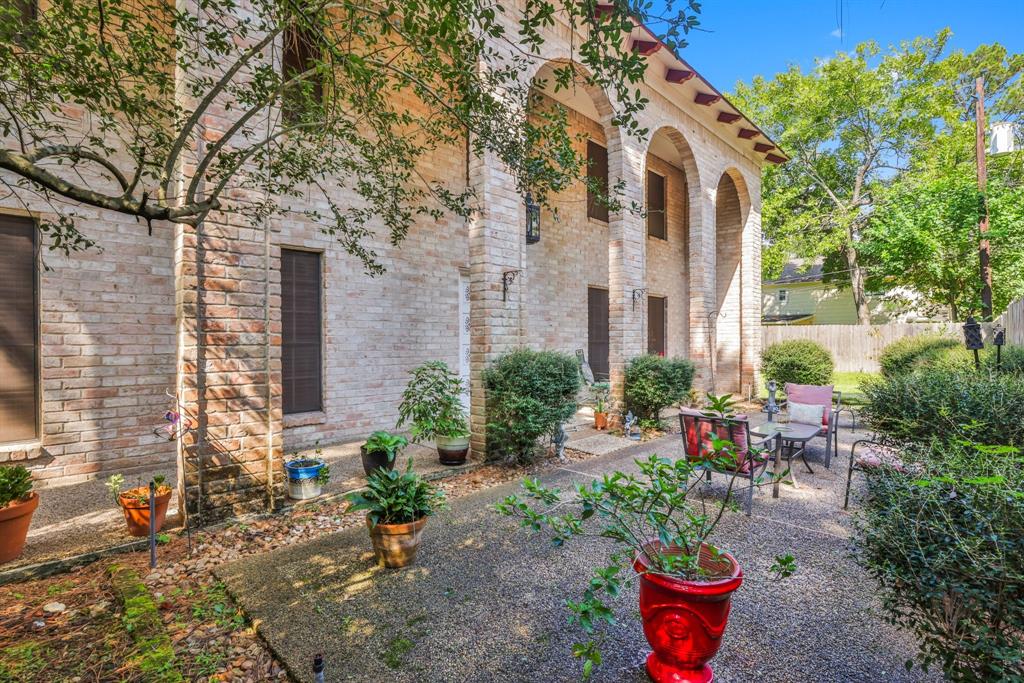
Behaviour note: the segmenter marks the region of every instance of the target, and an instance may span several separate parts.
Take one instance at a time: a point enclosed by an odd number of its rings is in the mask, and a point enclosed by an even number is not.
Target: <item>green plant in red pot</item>
[[[410,423],[413,442],[434,440],[441,464],[458,465],[465,463],[468,454],[470,432],[468,428],[466,411],[462,401],[465,385],[461,377],[442,361],[430,361],[410,371],[412,376],[404,392],[399,409],[399,418],[396,428]]]
[[[525,497],[509,496],[495,507],[500,514],[521,518],[521,525],[537,531],[547,527],[553,534],[552,542],[559,547],[573,537],[596,537],[615,540],[619,545],[605,566],[596,568],[580,600],[566,600],[571,622],[581,627],[589,639],[574,646],[573,655],[582,659],[585,679],[601,661],[599,624],[615,622],[615,615],[607,600],[618,596],[628,584],[639,583],[639,607],[645,635],[653,650],[647,660],[647,672],[656,683],[706,683],[714,678],[708,662],[718,652],[727,622],[732,594],[742,583],[743,573],[734,557],[710,542],[711,535],[727,508],[731,508],[732,479],[723,500],[694,494],[708,466],[724,469],[727,463],[736,462],[732,443],[712,437],[712,454],[703,461],[657,457],[635,460],[639,474],[613,472],[594,482],[578,485],[570,497],[535,480],[524,481]],[[785,577],[795,570],[792,556],[777,557],[774,570]]]
[[[121,491],[125,481],[123,475],[118,474],[110,477],[106,485],[116,502],[123,511],[130,536],[143,537],[149,535],[150,517],[150,490],[148,485],[135,487]],[[163,526],[172,493],[171,487],[166,484],[166,478],[162,475],[155,475],[152,480],[155,485],[154,510],[155,530],[160,531]]]
[[[31,474],[23,465],[0,467],[0,564],[15,559],[22,553],[33,514],[39,503],[39,495],[32,491],[33,484]]]

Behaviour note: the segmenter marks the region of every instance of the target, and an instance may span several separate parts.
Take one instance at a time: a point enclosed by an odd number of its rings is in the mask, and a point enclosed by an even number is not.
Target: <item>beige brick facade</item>
[[[374,247],[388,271],[375,279],[312,223],[280,218],[258,227],[232,216],[217,216],[199,228],[156,224],[151,237],[146,226],[116,215],[93,213],[83,225],[104,250],[65,258],[43,256],[50,269],[40,276],[41,385],[40,439],[32,444],[0,445],[0,461],[23,459],[40,479],[57,486],[108,473],[162,466],[175,470],[209,518],[280,503],[283,455],[314,445],[359,439],[375,429],[393,429],[408,370],[429,359],[442,359],[455,369],[468,354],[474,454],[484,449],[483,370],[500,355],[519,346],[573,351],[587,348],[587,286],[609,290],[609,356],[614,395],[620,396],[624,364],[647,349],[646,296],[634,307],[634,291],[668,298],[668,355],[690,357],[697,364],[699,388],[709,388],[713,371],[717,388],[738,391],[753,385],[760,348],[760,170],[766,160],[736,133],[744,123],[721,123],[715,117],[727,104],[695,104],[694,93],[709,90],[698,77],[680,84],[665,81],[666,55],[652,55],[647,83],[640,87],[651,102],[639,118],[648,131],[644,140],[626,136],[611,126],[612,104],[600,93],[576,92],[568,103],[572,128],[608,147],[610,182],[625,181],[624,204],[643,204],[647,168],[666,177],[668,240],[647,237],[646,218],[628,209],[611,215],[607,223],[587,218],[585,189],[581,184],[553,198],[559,217],[544,211],[540,244],[525,245],[523,199],[509,173],[493,157],[476,158],[462,145],[438,150],[421,168],[426,178],[446,181],[453,190],[474,189],[481,210],[471,218],[421,219],[398,248],[381,239]],[[281,397],[281,248],[323,253],[323,411],[283,416]],[[152,432],[173,402],[168,391],[199,419],[195,430],[177,446]],[[546,59],[568,60],[568,29],[559,25],[549,32]],[[460,348],[460,280],[469,283],[469,348]],[[212,116],[204,122],[213,137],[226,123]],[[503,299],[502,274],[519,271]],[[545,66],[539,59],[527,80]],[[0,210],[18,212],[13,201]]]

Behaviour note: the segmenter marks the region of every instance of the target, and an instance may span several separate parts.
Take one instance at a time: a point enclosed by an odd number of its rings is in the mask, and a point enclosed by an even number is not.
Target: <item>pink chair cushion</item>
[[[699,459],[707,457],[711,452],[711,436],[712,424],[704,419],[699,422],[700,427],[698,435],[697,422],[697,417],[705,417],[703,412],[689,408],[681,408],[680,413],[683,419],[685,447],[687,456],[692,459]],[[739,464],[740,471],[745,472],[749,470],[748,448],[746,430],[738,425],[734,430],[733,439]],[[717,426],[716,431],[719,439],[729,439],[729,428],[723,424]],[[743,414],[734,416],[738,420],[746,420],[748,415]]]
[[[885,465],[902,472],[906,469],[904,464],[898,456],[886,450],[872,448],[868,447],[865,451],[860,452],[855,459],[855,466],[862,469],[873,469]]]
[[[822,422],[823,427],[828,425],[832,405],[833,385],[822,386],[812,385],[804,385],[787,383],[785,389],[787,400],[803,404],[820,405],[824,406]]]

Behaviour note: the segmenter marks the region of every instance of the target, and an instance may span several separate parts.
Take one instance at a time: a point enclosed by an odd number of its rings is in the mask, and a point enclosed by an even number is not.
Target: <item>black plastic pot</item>
[[[367,451],[366,446],[364,445],[360,447],[362,465],[365,473],[368,476],[372,474],[374,470],[379,469],[391,470],[394,469],[397,457],[392,457],[389,462],[389,455],[387,451],[377,451],[371,452]]]

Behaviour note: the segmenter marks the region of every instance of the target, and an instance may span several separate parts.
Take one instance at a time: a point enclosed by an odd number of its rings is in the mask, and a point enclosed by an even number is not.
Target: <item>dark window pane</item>
[[[37,439],[38,371],[36,267],[35,241],[36,228],[30,219],[0,215],[0,444]]]
[[[609,294],[607,290],[590,287],[588,291],[588,360],[595,379],[599,381],[605,381],[609,379]]]
[[[667,240],[666,217],[665,177],[648,170],[647,177],[647,224],[649,236]]]
[[[285,414],[322,410],[322,330],[321,307],[321,257],[319,253],[282,249],[281,256],[282,306],[282,362],[283,408]]]
[[[315,66],[318,60],[318,48],[315,36],[308,28],[292,26],[283,33],[282,70],[282,79],[287,81],[302,74]],[[283,113],[286,120],[291,123],[299,121],[310,105],[322,102],[324,89],[323,79],[318,75],[289,87],[284,93],[282,100]]]
[[[666,352],[666,342],[667,332],[666,328],[667,314],[667,298],[650,296],[648,300],[648,353],[665,356]]]
[[[608,192],[608,157],[606,148],[588,139],[587,148],[588,172],[588,179],[595,181],[606,201]],[[599,199],[588,183],[587,198],[587,217],[607,222],[609,218],[608,206]]]

